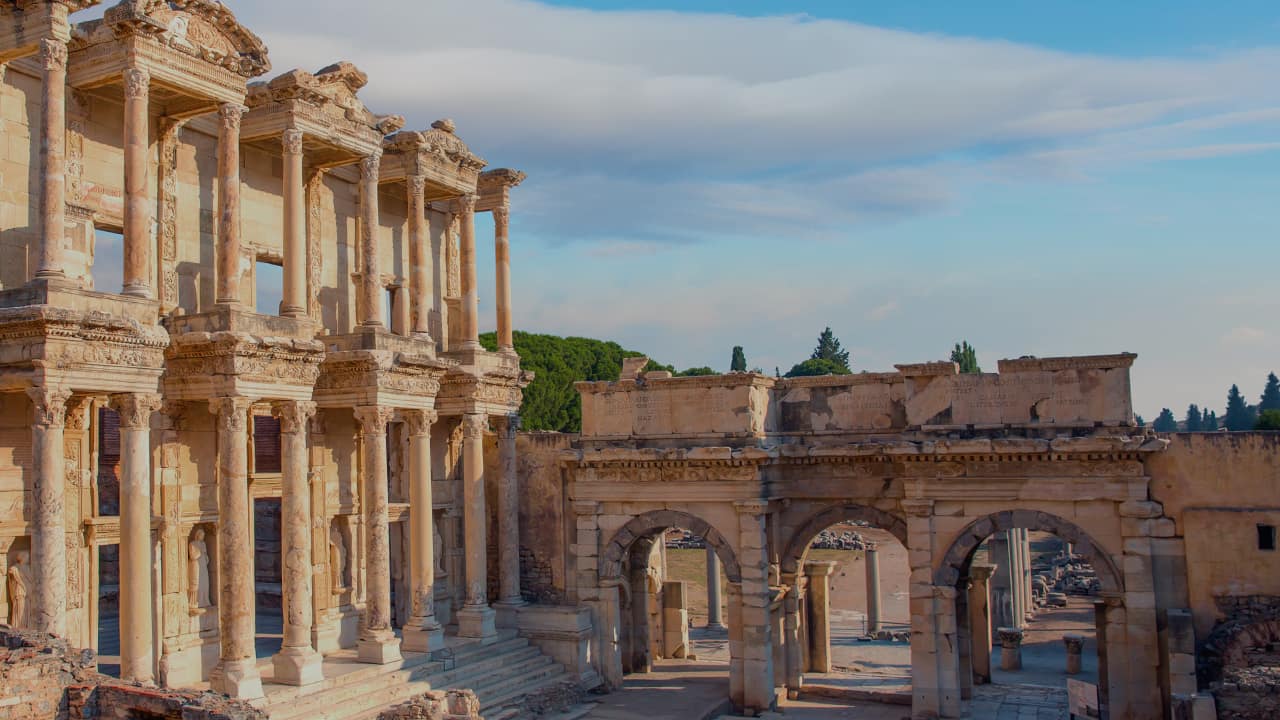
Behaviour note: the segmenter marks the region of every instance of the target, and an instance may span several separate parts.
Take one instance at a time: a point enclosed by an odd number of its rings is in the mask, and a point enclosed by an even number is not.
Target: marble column
[[[380,166],[382,151],[380,147],[369,156],[361,160],[360,166],[361,208],[361,268],[360,325],[375,327],[384,326],[384,296],[381,278],[378,235],[379,221],[379,202],[378,195]]]
[[[789,699],[796,699],[803,682],[804,656],[802,645],[802,628],[800,607],[803,600],[798,577],[788,589],[784,602],[786,616],[784,625],[785,631],[786,682]]]
[[[1001,647],[1001,669],[1005,671],[1016,671],[1022,669],[1021,645],[1023,638],[1023,631],[1017,628],[1009,627],[1000,627],[998,631]]]
[[[154,678],[153,618],[152,605],[151,476],[150,417],[161,406],[158,395],[118,394],[110,396],[110,405],[119,415],[120,456],[119,630],[120,638],[121,678],[128,681],[149,682]]]
[[[124,144],[123,294],[147,298],[153,297],[151,260],[152,250],[152,209],[154,202],[149,185],[148,171],[150,163],[149,122],[149,74],[145,69],[129,68],[124,71]]]
[[[391,317],[391,331],[398,335],[407,336],[411,329],[411,317],[410,290],[407,285],[401,284],[394,287],[392,291],[393,297]]]
[[[209,681],[212,689],[239,699],[252,699],[264,696],[256,661],[255,642],[255,592],[251,532],[252,514],[247,482],[248,460],[248,432],[250,401],[247,397],[217,397],[209,403],[210,410],[217,415],[218,494],[219,506],[217,543],[219,595],[218,605],[221,648],[219,664],[211,671]]]
[[[865,573],[866,595],[866,630],[869,635],[880,631],[882,626],[881,609],[881,589],[879,572],[878,549],[875,544],[868,544],[865,551]]]
[[[830,673],[832,669],[830,631],[829,578],[836,564],[834,561],[811,561],[805,563],[804,570],[808,580],[810,644],[810,666],[815,673]]]
[[[496,262],[495,273],[496,295],[496,333],[499,352],[510,354],[514,353],[510,289],[509,209],[506,205],[495,208],[492,213],[495,227],[495,256]]]
[[[27,389],[34,411],[32,423],[33,507],[31,515],[32,549],[30,568],[34,587],[30,599],[31,609],[28,613],[32,629],[65,637],[67,632],[66,615],[67,570],[65,536],[65,488],[64,427],[69,391],[45,386]]]
[[[721,590],[721,566],[719,558],[711,544],[707,544],[706,551],[706,571],[708,618],[707,629],[720,629],[724,627],[722,615]]]
[[[463,449],[462,453],[466,598],[464,606],[457,612],[460,637],[488,639],[496,637],[495,612],[487,603],[487,544],[483,440],[488,418],[483,414],[465,414],[463,418]]]
[[[303,132],[295,129],[286,129],[282,136],[283,158],[283,213],[284,245],[283,289],[280,314],[287,317],[304,317],[307,313],[307,275],[306,198],[304,170]]]
[[[219,219],[216,264],[216,286],[215,301],[219,304],[240,304],[240,282],[242,275],[240,192],[240,128],[244,107],[233,103],[224,103],[219,108],[219,129],[217,155]]]
[[[68,53],[65,41],[57,38],[47,38],[40,41],[39,57],[43,73],[42,80],[40,142],[40,199],[42,234],[35,276],[39,278],[65,278],[63,251],[66,233],[65,226],[65,92]]]
[[[517,470],[516,438],[520,425],[519,415],[509,415],[495,420],[498,439],[498,452],[500,467],[497,491],[498,513],[498,543],[499,593],[498,606],[500,624],[515,627],[515,620],[513,610],[525,604],[521,594],[520,571],[519,492]]]
[[[311,557],[312,549],[312,524],[307,433],[310,419],[316,411],[316,403],[304,401],[281,401],[273,404],[272,413],[280,422],[282,489],[281,512],[282,545],[283,640],[280,651],[273,656],[274,681],[291,685],[308,685],[322,680],[321,657],[312,647],[311,634],[313,623],[312,591],[313,577]]]
[[[462,316],[460,327],[461,342],[458,350],[481,350],[478,340],[478,325],[479,303],[478,299],[474,211],[477,198],[475,195],[465,195],[458,198],[455,212],[461,216],[460,247],[459,251],[461,271],[460,283]]]
[[[410,511],[410,584],[412,596],[412,608],[411,615],[402,632],[404,650],[415,652],[431,652],[443,648],[443,630],[434,613],[435,566],[431,458],[431,427],[437,418],[435,411],[421,410],[402,411],[409,435]]]
[[[991,682],[991,667],[992,637],[989,582],[996,566],[975,564],[970,566],[970,585],[968,603],[969,622],[971,645],[971,660],[974,684],[987,684]]]
[[[400,644],[391,627],[391,589],[388,502],[387,425],[394,412],[393,408],[382,406],[359,406],[353,410],[360,427],[363,462],[362,474],[365,539],[366,605],[358,647],[358,659],[365,663],[384,664],[401,659]]]
[[[412,335],[427,342],[432,342],[430,331],[430,318],[433,302],[431,245],[425,197],[426,179],[422,176],[410,176],[405,183],[408,196],[408,233],[410,268],[410,282],[412,298]]]

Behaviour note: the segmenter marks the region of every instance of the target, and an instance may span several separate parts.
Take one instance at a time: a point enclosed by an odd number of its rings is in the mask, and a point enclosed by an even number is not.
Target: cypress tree
[[[1185,420],[1185,430],[1188,432],[1196,432],[1202,430],[1202,415],[1197,405],[1193,403],[1189,405]]]
[[[981,373],[981,369],[977,362],[975,349],[966,341],[961,343],[957,343],[951,353],[950,360],[958,364],[960,373],[970,373],[974,374]]]
[[[1274,372],[1268,374],[1265,386],[1258,407],[1259,412],[1270,410],[1280,410],[1280,380]]]
[[[1219,423],[1215,411],[1206,411],[1202,417],[1202,431],[1217,431],[1219,428]]]
[[[744,351],[742,346],[734,346],[732,353],[730,372],[746,372],[747,368],[747,364]]]
[[[850,371],[850,359],[849,352],[842,349],[840,342],[834,335],[829,325],[819,336],[817,345],[811,356],[811,360],[826,360],[842,368],[846,371]]]
[[[1158,432],[1177,432],[1177,420],[1169,408],[1162,408],[1161,412],[1152,425],[1153,429]]]
[[[1223,424],[1229,431],[1243,431],[1252,429],[1254,422],[1253,413],[1245,402],[1237,385],[1233,384],[1230,389],[1227,398],[1227,405],[1225,414],[1223,418]]]

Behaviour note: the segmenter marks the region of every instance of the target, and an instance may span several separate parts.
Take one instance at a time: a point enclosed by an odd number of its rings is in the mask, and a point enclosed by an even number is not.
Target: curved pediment
[[[266,46],[261,39],[238,22],[230,9],[215,0],[125,0],[107,10],[100,27],[118,36],[141,33],[160,39],[171,48],[224,67],[244,77],[256,77],[269,71],[271,67]]]

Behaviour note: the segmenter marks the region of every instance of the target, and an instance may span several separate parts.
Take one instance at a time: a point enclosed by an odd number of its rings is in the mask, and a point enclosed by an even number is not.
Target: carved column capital
[[[221,124],[225,130],[238,132],[240,128],[243,115],[247,110],[247,108],[237,103],[224,103],[219,106],[218,112]]]
[[[93,398],[89,396],[82,395],[72,396],[68,403],[67,408],[65,428],[75,430],[85,430],[88,426],[89,417],[86,411],[92,404]]]
[[[61,428],[65,426],[66,412],[66,405],[72,394],[70,390],[59,388],[46,387],[30,387],[26,391],[32,402],[34,410],[34,425],[46,428]]]
[[[508,206],[504,206],[495,207],[492,211],[492,215],[497,229],[500,234],[505,232],[509,224],[510,210]]]
[[[515,437],[521,426],[522,422],[519,415],[507,415],[493,417],[493,423],[495,431],[501,439],[509,440]]]
[[[280,422],[281,433],[300,433],[306,431],[309,419],[315,414],[317,406],[315,402],[307,401],[278,401],[272,404],[271,412]]]
[[[388,424],[395,412],[394,408],[383,406],[358,406],[353,409],[354,417],[360,425],[361,433],[365,435],[381,435],[385,433]]]
[[[465,194],[454,199],[451,204],[451,212],[455,215],[461,215],[474,213],[476,204],[479,196],[472,194]]]
[[[251,399],[244,397],[238,396],[213,398],[209,403],[209,410],[217,416],[217,427],[219,431],[240,432],[246,432],[248,425],[247,412],[251,404]]]
[[[429,434],[431,426],[437,421],[438,416],[435,410],[427,410],[416,409],[412,410],[405,410],[400,413],[407,425],[410,436],[421,436]]]
[[[462,420],[462,427],[464,438],[471,439],[482,439],[485,431],[488,427],[488,417],[484,414],[465,414]]]
[[[124,87],[124,93],[126,98],[133,99],[143,99],[147,98],[149,91],[150,75],[147,70],[140,68],[128,68],[123,71]]]
[[[66,70],[68,58],[68,52],[66,43],[60,40],[49,38],[40,40],[39,54],[42,66],[47,72]]]
[[[132,429],[149,429],[152,414],[162,406],[161,399],[158,395],[137,393],[112,394],[109,399],[109,406],[119,414],[121,428]]]
[[[381,148],[376,148],[370,155],[365,157],[360,160],[361,179],[367,181],[371,180],[376,181],[380,173],[380,164],[383,152]]]
[[[285,155],[299,155],[303,154],[303,141],[304,135],[302,131],[295,129],[286,129],[282,135],[282,139],[283,151]]]
[[[425,176],[419,175],[411,175],[406,178],[406,186],[411,197],[423,196],[425,192],[426,180]]]

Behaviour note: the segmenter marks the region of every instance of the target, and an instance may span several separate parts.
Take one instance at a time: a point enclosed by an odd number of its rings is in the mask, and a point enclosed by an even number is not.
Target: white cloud
[[[899,304],[897,300],[892,299],[874,307],[867,311],[866,318],[872,321],[880,321],[895,313],[899,310]]]
[[[1231,329],[1227,334],[1223,336],[1223,342],[1227,344],[1252,344],[1260,342],[1266,339],[1267,335],[1266,331],[1258,328],[1246,326],[1238,326]]]

